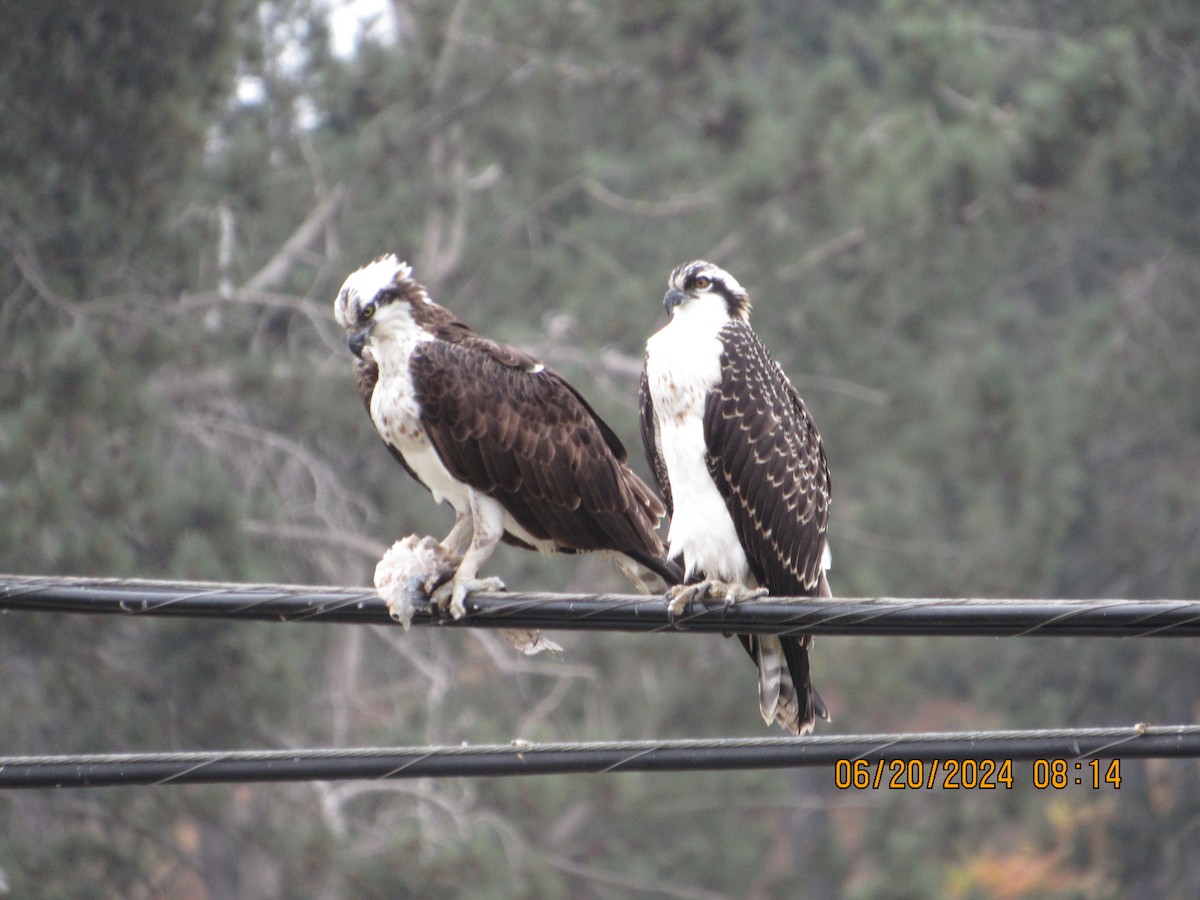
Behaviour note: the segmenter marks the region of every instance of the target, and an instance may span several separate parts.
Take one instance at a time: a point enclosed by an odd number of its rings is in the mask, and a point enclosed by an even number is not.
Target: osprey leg
[[[472,489],[470,493],[470,520],[473,530],[471,541],[452,579],[438,588],[431,598],[443,612],[447,610],[455,620],[465,616],[465,597],[473,591],[495,591],[504,589],[504,582],[495,577],[481,579],[477,577],[478,570],[490,557],[503,536],[504,509],[497,501]]]
[[[471,540],[472,526],[472,518],[468,513],[456,511],[456,518],[452,529],[440,543],[449,553],[455,556],[462,556]]]

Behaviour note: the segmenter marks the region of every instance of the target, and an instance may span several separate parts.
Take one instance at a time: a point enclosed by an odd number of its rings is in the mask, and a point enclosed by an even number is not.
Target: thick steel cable
[[[951,760],[1064,760],[1072,782],[1083,768],[1070,764],[1092,758],[1106,759],[1200,757],[1200,725],[1051,730],[837,736],[563,743],[382,748],[106,754],[59,756],[0,757],[0,789],[173,784],[536,775],[576,773],[655,772],[782,768],[834,765],[843,760],[877,763],[898,760],[946,761]]]
[[[691,632],[856,635],[1200,637],[1200,601],[1100,599],[1082,600],[874,598],[836,598],[823,600],[768,597],[731,606],[698,604],[672,622],[660,596],[512,592],[471,595],[467,601],[468,616],[456,622],[446,621],[418,602],[412,625],[466,627],[642,632],[679,631]],[[111,614],[293,622],[390,624],[385,605],[370,588],[355,588],[209,583],[0,575],[0,611]]]

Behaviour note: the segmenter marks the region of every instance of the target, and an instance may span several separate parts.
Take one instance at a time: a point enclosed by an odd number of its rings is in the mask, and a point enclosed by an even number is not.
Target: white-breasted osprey
[[[682,558],[690,586],[671,590],[675,612],[702,595],[724,597],[729,603],[767,591],[778,596],[832,596],[826,575],[831,560],[826,539],[831,484],[820,434],[799,395],[749,324],[750,297],[733,276],[708,262],[694,261],[673,270],[663,303],[671,321],[648,340],[640,390],[641,432],[647,456],[671,515],[668,557]],[[811,731],[815,717],[830,718],[810,681],[808,653],[812,636],[738,636],[758,666],[760,710],[767,724],[776,721],[795,735]]]
[[[666,510],[656,495],[626,464],[627,453],[616,435],[568,381],[525,353],[480,336],[429,297],[425,288],[413,279],[411,266],[388,254],[349,275],[336,298],[334,312],[355,355],[355,381],[380,436],[398,462],[440,502],[448,502],[456,512],[455,524],[441,544],[455,557],[462,557],[451,580],[434,591],[434,599],[457,619],[465,613],[464,600],[469,591],[502,588],[497,579],[479,579],[476,574],[500,541],[530,549],[564,552],[611,552],[626,571],[630,570],[623,557],[659,574],[671,585],[680,581],[678,567],[666,561],[656,527]]]

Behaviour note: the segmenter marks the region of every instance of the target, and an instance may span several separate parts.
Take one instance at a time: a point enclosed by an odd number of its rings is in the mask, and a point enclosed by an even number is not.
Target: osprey
[[[433,599],[457,619],[465,613],[464,600],[469,591],[502,589],[499,579],[479,579],[476,574],[500,541],[530,549],[565,552],[610,552],[632,577],[638,563],[675,585],[681,579],[677,566],[667,563],[655,528],[666,511],[655,493],[626,466],[627,453],[614,432],[565,379],[525,353],[480,336],[431,299],[405,262],[387,254],[348,276],[337,297],[334,311],[355,356],[355,383],[381,437],[397,461],[440,502],[448,502],[456,513],[455,525],[441,543],[458,563],[452,579],[435,590]]]
[[[800,396],[749,325],[749,295],[731,274],[705,261],[694,261],[673,270],[663,303],[671,321],[648,340],[640,390],[641,430],[645,451],[671,515],[668,557],[683,559],[688,584],[668,591],[675,614],[693,600],[711,596],[734,602],[768,592],[782,596],[832,596],[826,576],[831,561],[826,537],[831,484],[820,435]],[[816,717],[829,718],[827,710],[810,683],[808,654],[812,636],[738,635],[758,667],[760,710],[767,724],[776,721],[796,735],[811,731]]]

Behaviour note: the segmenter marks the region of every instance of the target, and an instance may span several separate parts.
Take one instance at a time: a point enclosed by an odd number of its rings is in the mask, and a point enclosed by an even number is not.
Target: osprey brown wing
[[[829,511],[830,482],[820,434],[797,392],[745,320],[731,320],[722,330],[721,383],[707,398],[704,424],[708,467],[728,509],[756,579],[773,594],[780,596],[816,596],[822,587],[822,565]]]
[[[722,496],[757,582],[776,596],[829,596],[829,589],[822,568],[829,509],[830,485],[827,465],[819,433],[801,398],[746,321],[734,318],[722,330],[721,383],[707,396],[704,426],[708,470]],[[798,698],[797,727],[803,730],[817,717],[828,718],[828,711],[811,684],[808,654],[813,642],[810,634],[778,638]],[[759,636],[738,635],[751,657],[757,660]]]
[[[379,377],[379,369],[373,355],[368,349],[364,349],[362,356],[353,358],[353,366],[355,385],[369,414],[372,396]]]
[[[619,440],[568,382],[524,355],[472,334],[456,343],[443,340],[422,343],[411,356],[410,369],[423,425],[449,474],[501,502],[517,522],[536,539],[553,541],[563,551],[616,550],[666,577],[671,572],[662,559],[662,544],[654,530],[665,509],[653,493],[624,463],[625,451]],[[490,352],[493,346],[508,353]]]
[[[664,501],[668,515],[673,515],[673,503],[668,472],[658,440],[653,403],[649,387],[647,369],[643,366],[639,389],[640,433],[646,458]]]

